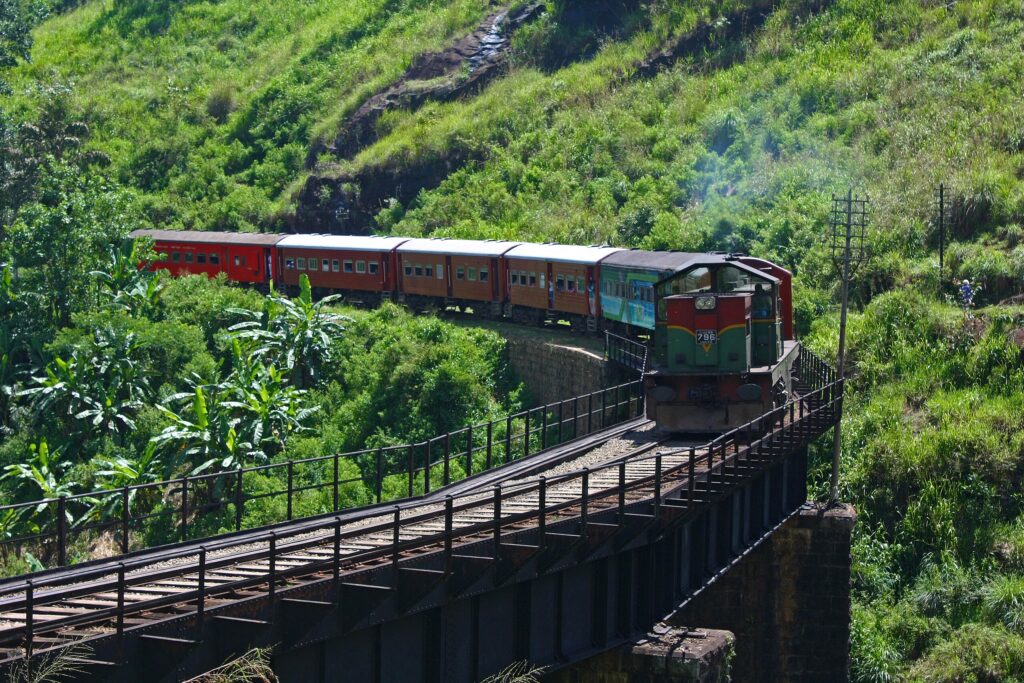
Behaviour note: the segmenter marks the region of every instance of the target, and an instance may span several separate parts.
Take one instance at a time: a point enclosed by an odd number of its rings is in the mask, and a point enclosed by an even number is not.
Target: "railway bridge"
[[[806,500],[807,446],[836,423],[843,387],[826,364],[805,350],[797,363],[797,396],[789,403],[707,443],[666,441],[644,428],[640,391],[625,396],[631,419],[394,505],[386,504],[166,547],[8,581],[0,589],[0,667],[39,666],[56,652],[71,650],[82,680],[176,682],[201,674],[255,646],[274,646],[275,668],[283,681],[476,681],[518,660],[555,670],[632,640],[684,605],[793,515]]]

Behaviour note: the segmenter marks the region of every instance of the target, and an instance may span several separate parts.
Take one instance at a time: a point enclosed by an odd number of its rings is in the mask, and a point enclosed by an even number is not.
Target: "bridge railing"
[[[178,542],[352,508],[422,495],[472,475],[639,417],[643,412],[642,383],[638,380],[501,417],[419,442],[274,463],[0,506],[0,525],[6,520],[7,538],[0,538],[0,554],[6,557],[31,552],[45,568],[73,564],[76,546],[105,537],[122,553],[167,542]]]
[[[586,537],[590,516],[615,510],[621,523],[628,511],[653,504],[654,520],[669,494],[691,511],[709,503],[696,495],[695,482],[702,476],[709,486],[717,480],[726,485],[726,468],[739,463],[766,466],[802,448],[834,425],[843,384],[834,381],[721,436],[702,447],[689,447],[683,463],[664,468],[664,451],[581,470],[494,487],[490,496],[474,491],[446,498],[443,513],[424,509],[419,502],[409,501],[381,511],[354,528],[343,529],[341,518],[324,518],[301,528],[264,531],[255,537],[211,539],[206,545],[161,552],[157,558],[127,558],[115,564],[77,570],[71,580],[55,575],[10,581],[0,587],[0,612],[25,614],[25,621],[0,625],[0,643],[17,643],[30,657],[40,635],[106,617],[113,621],[112,633],[120,640],[126,631],[143,627],[127,624],[126,616],[188,601],[195,606],[201,627],[207,599],[205,573],[241,562],[268,561],[268,570],[215,586],[218,594],[263,585],[272,599],[280,582],[289,576],[322,571],[338,583],[343,570],[375,560],[387,560],[397,569],[403,552],[427,546],[443,548],[446,571],[451,565],[453,516],[474,509],[482,519],[458,530],[460,537],[482,532],[492,533],[495,558],[500,556],[503,531],[530,522],[543,537],[555,513],[569,511],[579,519],[579,536]],[[139,601],[125,602],[133,587],[181,575],[183,562],[198,576],[197,588]],[[36,620],[33,616],[40,607],[103,591],[117,598],[113,604],[82,613]],[[333,537],[335,552],[325,560],[303,563],[278,562],[286,555],[328,543]],[[339,549],[344,541],[370,534],[386,535],[392,542],[341,556]],[[618,485],[591,492],[592,476],[610,470],[617,471]],[[503,502],[522,496],[532,496],[531,508],[503,515]],[[627,481],[626,466],[639,462],[653,463],[652,474]],[[445,519],[440,531],[428,533],[408,528],[440,516]],[[577,486],[580,492],[571,496],[546,496],[551,487]],[[172,618],[194,618],[188,614]]]
[[[605,331],[605,356],[609,360],[630,369],[643,373],[647,370],[649,359],[649,349],[647,344]]]

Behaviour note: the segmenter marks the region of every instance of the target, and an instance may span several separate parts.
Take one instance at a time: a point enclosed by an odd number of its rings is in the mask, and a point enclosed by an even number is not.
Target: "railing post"
[[[25,642],[27,679],[31,680],[32,659],[34,647],[34,583],[30,578],[26,583],[26,608],[25,631]]]
[[[695,488],[695,447],[690,445],[688,456],[688,469],[687,473],[688,477],[687,488],[687,492],[688,500],[687,505],[688,509],[692,508]]]
[[[429,493],[430,489],[431,463],[431,440],[429,439],[424,442],[425,446],[424,483],[424,494]]]
[[[122,536],[121,542],[122,548],[122,553],[126,554],[129,552],[130,542],[130,496],[129,489],[126,485],[121,492],[122,514],[121,518]]]
[[[556,443],[560,444],[563,440],[564,422],[564,409],[565,401],[563,400],[558,403],[558,434]]]
[[[493,431],[494,421],[492,420],[487,423],[486,442],[486,462],[485,466],[486,470],[490,470],[493,465]]]
[[[415,484],[415,445],[411,444],[407,447],[408,467],[408,497],[413,497],[415,492],[414,490]]]
[[[586,537],[587,533],[588,516],[589,508],[589,477],[590,471],[588,467],[584,467],[582,471],[581,492],[580,529],[580,533],[581,537]]]
[[[341,547],[341,534],[342,522],[340,517],[336,517],[334,525],[333,563],[332,574],[333,582],[336,589],[339,583],[340,575]]]
[[[181,520],[182,540],[184,541],[188,539],[188,533],[187,529],[188,523],[188,477],[186,476],[181,479],[182,486],[181,503]]]
[[[243,469],[239,468],[236,475],[235,505],[236,527],[236,531],[240,531],[242,525],[244,501],[243,478]]]
[[[198,587],[197,610],[197,622],[198,630],[201,636],[205,615],[205,604],[206,592],[205,588],[206,576],[206,550],[205,546],[201,546],[199,550],[198,567]]]
[[[525,413],[524,436],[524,457],[528,457],[530,453],[531,411],[529,408]]]
[[[601,411],[600,428],[604,429],[606,422],[606,399],[607,389],[601,389]]]
[[[337,512],[339,508],[339,497],[340,461],[340,455],[335,452],[333,459],[332,499],[333,511]]]
[[[384,472],[384,460],[383,447],[379,447],[377,451],[376,460],[376,480],[375,487],[376,501],[378,504],[382,502],[383,482]]]
[[[452,553],[453,515],[453,498],[450,494],[445,497],[444,520],[444,569],[445,575],[451,575]]]
[[[547,439],[549,428],[548,412],[549,404],[542,407],[542,419],[541,442],[541,450],[545,450],[547,447]]]
[[[579,415],[579,402],[578,397],[573,397],[573,419],[572,438],[575,439],[578,437]]]
[[[659,452],[655,457],[655,473],[654,498],[655,516],[659,515],[660,511],[662,494],[662,456]]]
[[[123,651],[125,597],[126,588],[125,565],[121,561],[118,565],[117,578],[116,619],[116,632],[119,650]]]
[[[294,461],[290,459],[287,463],[287,520],[292,520],[293,516],[293,494],[294,472]]]
[[[276,591],[276,540],[277,536],[276,532],[271,531],[269,535],[269,583],[268,590],[271,602],[272,604],[275,597]]]
[[[504,461],[507,465],[512,459],[512,418],[510,414],[506,419],[505,449],[504,456]]]
[[[538,490],[538,523],[539,545],[543,546],[546,534],[547,513],[546,512],[546,500],[547,478],[543,475],[539,477]]]
[[[618,470],[618,519],[620,524],[625,524],[625,519],[626,482],[626,469],[627,465],[625,459],[619,463]]]
[[[467,479],[472,473],[473,463],[472,459],[474,447],[473,436],[473,426],[469,425],[467,428],[467,447],[466,458],[465,475]]]
[[[67,538],[66,496],[62,495],[58,498],[57,505],[57,536],[58,566],[66,566],[67,562]]]
[[[444,486],[447,486],[450,482],[450,433],[445,433],[444,438],[443,479]]]
[[[592,432],[593,412],[593,403],[594,393],[592,392],[587,395],[587,425],[586,434],[588,435]]]
[[[496,484],[493,488],[493,528],[494,556],[496,559],[500,558],[501,536],[501,529],[502,503],[501,499],[502,493],[502,488],[500,484]]]
[[[394,577],[396,581],[398,577],[399,559],[400,532],[401,520],[401,506],[395,505],[393,509],[392,538],[392,551],[391,560]]]

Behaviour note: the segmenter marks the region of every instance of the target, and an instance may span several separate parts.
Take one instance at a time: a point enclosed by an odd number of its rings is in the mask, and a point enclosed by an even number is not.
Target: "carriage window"
[[[511,282],[514,286],[518,284],[518,272],[516,271],[512,271],[511,274]]]
[[[434,270],[432,265],[427,264],[424,268],[424,273],[426,277],[431,278],[432,278],[434,274]]]
[[[200,264],[205,264],[206,262],[206,254],[204,253],[197,253],[196,255],[197,263]]]
[[[353,262],[350,260],[345,260],[343,263],[343,271],[346,273],[353,273]]]
[[[488,282],[488,268],[481,268],[479,274],[479,278],[481,282]]]
[[[234,264],[237,268],[237,266],[242,266],[244,263],[244,257],[236,255],[233,260],[234,260]]]
[[[556,282],[555,287],[556,291],[560,292],[564,291],[565,287],[565,278],[561,275],[556,276]]]
[[[180,252],[172,252],[171,255],[171,261],[176,263],[180,262],[181,258],[181,256]]]
[[[406,276],[412,276],[413,270],[412,265],[410,264],[405,264],[404,267],[404,272]]]
[[[378,274],[378,263],[373,261],[368,263],[369,274]]]
[[[332,272],[339,272],[340,270],[340,261],[337,259],[332,259],[331,268]]]
[[[309,271],[317,271],[319,267],[319,262],[317,258],[309,258],[307,263]]]
[[[219,265],[220,261],[220,259],[219,254],[213,253],[215,254],[210,254],[210,263],[214,265]]]
[[[584,277],[576,277],[577,287],[577,291],[581,293],[585,291],[584,281]]]
[[[327,259],[323,259],[321,263],[322,267],[321,269],[325,272],[329,272],[329,260]]]
[[[303,257],[298,257],[297,260],[298,270],[302,271],[306,270],[306,259]]]
[[[477,277],[477,272],[475,268],[469,268],[468,271],[468,280],[471,281],[476,281]]]
[[[295,260],[290,258],[285,260],[285,268],[291,270],[295,269],[296,265],[295,264]]]
[[[356,273],[360,274],[364,274],[366,271],[366,266],[365,261],[360,261],[355,262]]]
[[[529,285],[532,286],[536,286],[537,284],[537,277],[535,272],[530,272],[529,275]]]
[[[464,268],[460,266],[461,267],[457,267],[456,272],[456,276],[458,280],[463,280],[465,277],[465,272]]]
[[[542,272],[541,274],[540,272],[540,281],[539,285],[541,288],[545,288],[545,284],[546,274]]]
[[[423,275],[423,268],[422,264],[415,264],[414,269],[415,271],[415,275],[419,277]]]
[[[444,266],[441,264],[437,264],[436,269],[436,273],[437,279],[441,280],[444,279]]]
[[[576,292],[575,280],[571,277],[566,278],[566,290],[571,293]]]

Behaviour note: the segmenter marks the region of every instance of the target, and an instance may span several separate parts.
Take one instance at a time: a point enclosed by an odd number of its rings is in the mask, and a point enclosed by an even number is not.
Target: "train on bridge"
[[[648,416],[666,431],[716,433],[744,424],[786,402],[792,393],[792,369],[799,352],[793,329],[791,272],[771,262],[742,255],[643,251],[600,246],[579,246],[503,241],[305,234],[268,234],[153,230],[137,230],[131,236],[151,239],[161,260],[148,267],[169,270],[172,275],[225,273],[230,281],[266,286],[273,282],[293,291],[305,274],[316,294],[339,293],[351,302],[369,306],[393,300],[417,311],[458,309],[491,319],[508,319],[525,324],[566,321],[573,330],[591,332],[603,330],[651,340],[652,362],[645,372]]]

